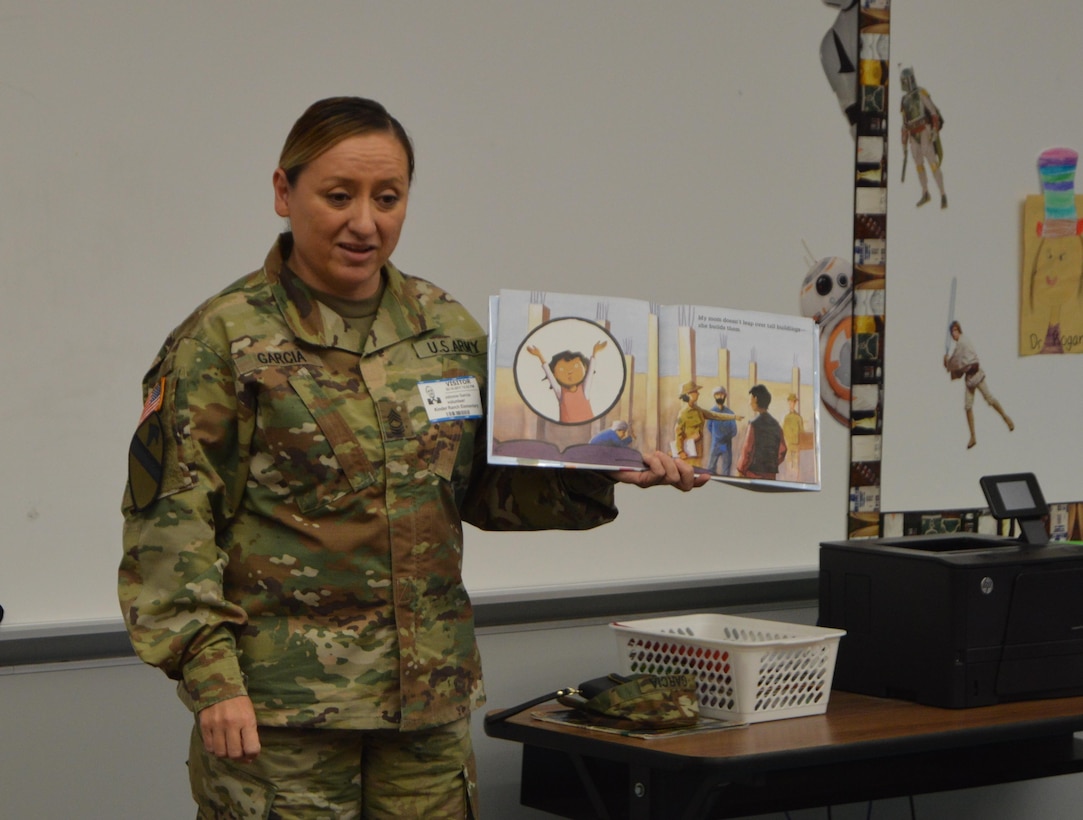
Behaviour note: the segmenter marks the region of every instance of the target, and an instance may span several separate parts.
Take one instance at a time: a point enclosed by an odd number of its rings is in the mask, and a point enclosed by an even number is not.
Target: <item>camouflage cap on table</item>
[[[683,674],[669,675],[638,675],[625,678],[614,675],[607,679],[614,684],[594,694],[585,683],[578,690],[580,697],[565,695],[558,699],[563,704],[587,713],[600,724],[622,728],[668,728],[692,725],[698,720],[699,707],[694,676]]]

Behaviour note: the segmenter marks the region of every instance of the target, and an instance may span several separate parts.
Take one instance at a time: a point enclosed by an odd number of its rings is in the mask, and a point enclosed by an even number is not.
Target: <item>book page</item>
[[[812,319],[751,311],[683,305],[667,306],[622,298],[503,290],[491,305],[489,460],[493,463],[624,469],[642,469],[642,453],[663,450],[720,480],[783,489],[820,488],[818,332]]]

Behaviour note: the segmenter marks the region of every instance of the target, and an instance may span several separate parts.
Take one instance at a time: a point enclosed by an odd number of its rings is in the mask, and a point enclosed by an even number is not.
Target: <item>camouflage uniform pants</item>
[[[477,817],[475,765],[468,717],[431,730],[402,732],[392,730],[354,731],[319,729],[301,730],[260,727],[261,754],[253,763],[245,764],[219,759],[205,751],[197,725],[192,737],[188,766],[192,792],[199,807],[197,820],[325,820],[383,820],[387,818],[425,820],[471,820]]]

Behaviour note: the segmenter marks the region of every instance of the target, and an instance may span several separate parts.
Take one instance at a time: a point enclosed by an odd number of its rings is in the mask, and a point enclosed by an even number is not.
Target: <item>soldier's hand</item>
[[[244,763],[252,762],[259,754],[261,749],[253,703],[247,696],[240,696],[211,705],[199,713],[199,724],[204,745],[208,752],[218,757],[224,757]]]
[[[684,491],[702,486],[710,480],[710,473],[696,473],[693,466],[686,461],[674,458],[667,453],[657,450],[642,456],[647,469],[640,471],[621,470],[613,475],[618,482],[634,484],[641,487],[647,487],[668,484]]]

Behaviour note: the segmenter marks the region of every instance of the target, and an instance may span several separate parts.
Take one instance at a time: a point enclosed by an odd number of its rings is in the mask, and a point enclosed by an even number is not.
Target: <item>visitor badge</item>
[[[477,418],[482,418],[482,404],[479,386],[476,377],[470,376],[421,382],[418,383],[419,392],[430,422]]]

